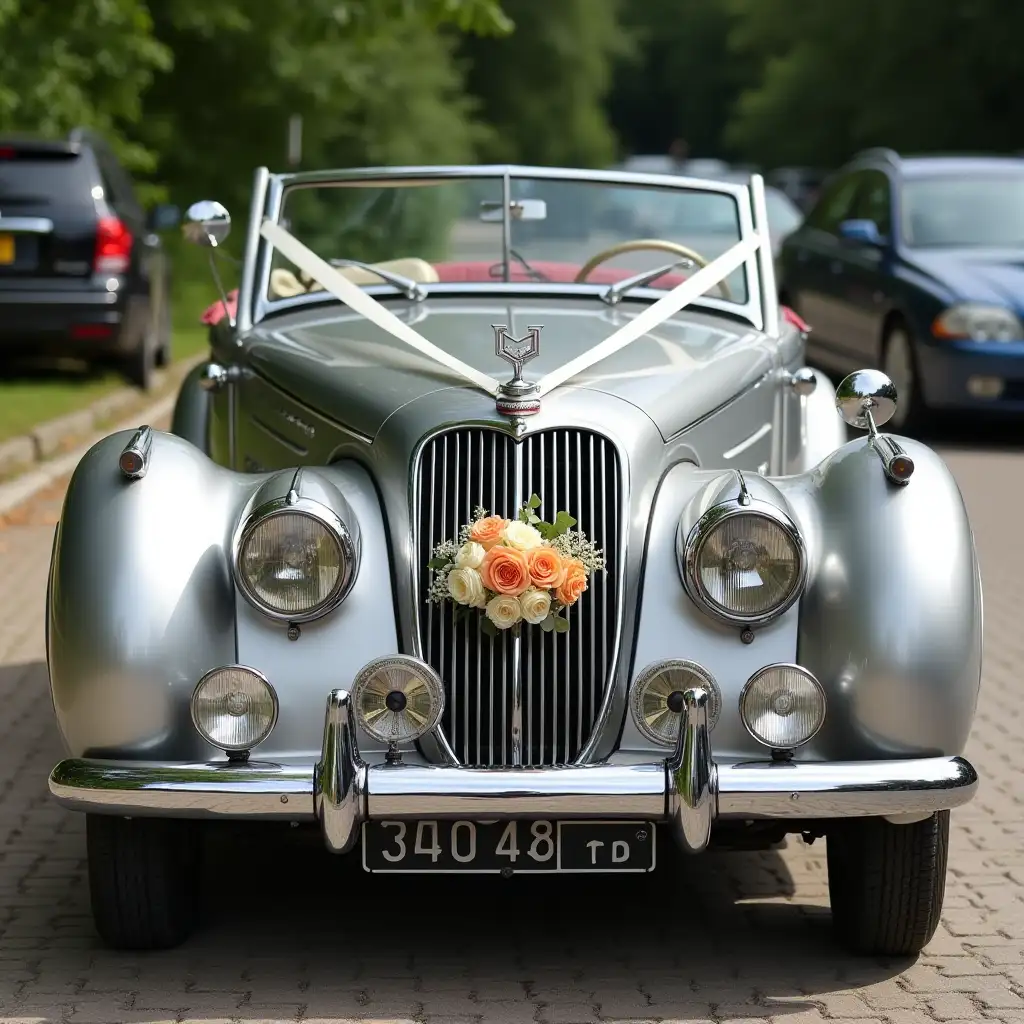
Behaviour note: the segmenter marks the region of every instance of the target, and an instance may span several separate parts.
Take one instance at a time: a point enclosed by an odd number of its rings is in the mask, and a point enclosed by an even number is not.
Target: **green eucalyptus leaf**
[[[550,614],[538,624],[544,632],[552,632],[555,627],[554,623],[555,619],[554,615]]]
[[[560,616],[555,616],[553,625],[556,633],[566,633],[569,629],[569,624],[568,620]]]
[[[577,520],[565,511],[559,511],[556,516],[553,526],[555,531],[554,535],[558,536],[566,533],[569,529],[577,524]]]
[[[531,509],[536,509],[540,507],[542,503],[541,498],[535,493],[531,495],[527,506]]]
[[[427,563],[429,568],[435,570],[440,570],[450,564],[450,560],[443,557],[436,557],[438,558],[433,558]]]
[[[487,617],[482,615],[480,625],[481,631],[485,634],[491,637],[496,637],[498,633],[497,627]]]

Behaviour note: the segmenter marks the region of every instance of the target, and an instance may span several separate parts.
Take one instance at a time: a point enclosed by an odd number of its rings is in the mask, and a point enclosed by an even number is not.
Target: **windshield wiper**
[[[407,277],[365,262],[349,259],[330,259],[330,265],[336,267],[355,267],[363,269],[378,276],[398,289],[409,299],[422,302],[427,296],[427,290],[419,283]]]
[[[691,259],[684,257],[672,262],[655,268],[644,271],[609,286],[607,290],[600,295],[601,300],[607,304],[614,305],[632,288],[644,285],[662,276],[675,268],[683,266],[692,268],[697,267],[697,263]]]
[[[549,278],[543,273],[533,268],[527,260],[514,249],[509,249],[509,255],[518,263],[522,266],[526,274],[533,280],[539,282],[548,282]],[[505,263],[499,263],[492,265],[489,269],[489,275],[494,278],[500,278],[504,276],[506,269]]]

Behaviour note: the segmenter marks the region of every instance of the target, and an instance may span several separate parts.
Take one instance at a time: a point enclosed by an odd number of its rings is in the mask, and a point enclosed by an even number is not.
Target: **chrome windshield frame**
[[[256,173],[261,195],[253,195],[242,280],[247,287],[240,293],[240,334],[260,324],[268,317],[323,303],[326,297],[319,293],[274,300],[268,299],[273,247],[258,235],[263,216],[279,224],[287,190],[293,186],[399,184],[406,181],[475,178],[493,178],[501,183],[504,211],[502,222],[502,253],[506,281],[444,283],[429,285],[429,297],[532,296],[599,300],[606,285],[520,282],[508,281],[511,266],[510,245],[510,208],[512,185],[516,179],[533,179],[708,192],[731,196],[737,203],[740,231],[738,240],[760,234],[761,245],[742,265],[747,281],[746,302],[738,303],[703,294],[693,305],[707,312],[741,317],[757,330],[777,335],[779,328],[779,313],[764,200],[764,183],[760,175],[751,175],[750,184],[661,174],[509,165],[457,165],[447,166],[372,167],[355,169],[293,172],[273,174],[260,167]],[[666,294],[663,288],[635,288],[622,301],[635,300],[650,304]],[[379,300],[409,301],[390,285],[367,286],[365,290]]]

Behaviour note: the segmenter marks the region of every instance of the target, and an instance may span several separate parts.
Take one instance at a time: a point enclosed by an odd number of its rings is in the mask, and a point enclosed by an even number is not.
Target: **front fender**
[[[358,523],[361,557],[355,582],[343,604],[322,618],[302,626],[298,640],[289,641],[286,624],[267,619],[238,594],[230,572],[234,530],[254,496],[278,488],[286,492],[295,471],[244,475],[218,466],[185,439],[155,431],[145,477],[128,481],[118,469],[118,458],[131,433],[122,431],[98,442],[81,460],[70,482],[54,542],[47,607],[47,651],[54,708],[64,742],[73,756],[198,762],[222,755],[203,741],[191,723],[189,700],[197,681],[213,667],[241,663],[263,671],[279,694],[280,714],[272,735],[256,750],[261,758],[311,755],[321,748],[324,703],[331,689],[350,685],[354,673],[371,658],[398,651],[389,555],[380,503],[366,470],[351,462],[304,470],[299,488],[335,488]]]
[[[174,408],[171,427],[171,433],[188,441],[205,453],[209,453],[208,442],[208,426],[210,403],[210,393],[201,387],[199,382],[206,368],[206,363],[200,363],[189,372],[181,384]]]
[[[966,509],[957,484],[940,456],[921,443],[900,437],[899,443],[915,461],[915,473],[905,487],[886,480],[880,459],[864,436],[845,445],[810,474],[777,482],[796,512],[809,549],[810,575],[800,606],[797,660],[823,681],[829,698],[829,713],[817,743],[830,759],[865,757],[866,751],[880,757],[951,755],[963,752],[974,716],[980,684],[982,653],[982,597],[979,565]]]

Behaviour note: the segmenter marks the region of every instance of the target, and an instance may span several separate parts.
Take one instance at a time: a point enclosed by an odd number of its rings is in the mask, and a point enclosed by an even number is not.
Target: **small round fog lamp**
[[[191,712],[194,725],[201,735],[212,745],[229,752],[249,751],[266,739],[276,723],[278,711],[278,700],[272,686],[263,675],[253,669],[241,666],[230,666],[215,669],[205,675],[196,686],[191,699]]]
[[[652,664],[642,671],[634,681],[630,699],[632,715],[639,731],[649,740],[660,745],[675,743],[679,733],[684,707],[684,691],[693,687],[702,687],[708,694],[708,726],[713,729],[720,715],[722,700],[720,688],[709,672],[695,662],[683,660],[670,660]]]
[[[373,739],[392,745],[413,741],[435,728],[445,707],[443,687],[438,674],[426,663],[407,655],[392,655],[370,661],[356,676],[352,689],[352,701],[360,725]]]
[[[786,664],[777,664],[760,669],[746,683],[740,695],[740,715],[746,728],[756,740],[774,750],[790,750],[808,742],[819,730],[824,720],[826,708],[825,696],[821,685],[811,673],[798,666]]]

